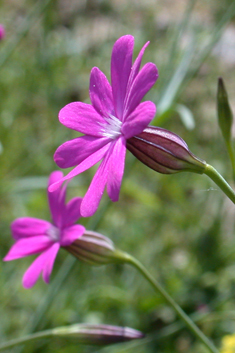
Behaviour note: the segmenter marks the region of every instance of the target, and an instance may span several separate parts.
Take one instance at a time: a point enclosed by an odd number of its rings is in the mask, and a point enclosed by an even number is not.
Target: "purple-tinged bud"
[[[144,338],[144,334],[141,332],[128,327],[122,327],[107,325],[100,325],[80,324],[76,324],[68,327],[62,327],[54,329],[52,331],[53,336],[59,336],[69,338],[69,337],[76,338],[79,343],[91,345],[106,345],[128,341],[135,339]]]
[[[133,155],[150,168],[160,173],[167,174],[171,174],[185,171],[189,171],[201,174],[205,171],[206,163],[205,161],[201,160],[191,153],[185,141],[177,135],[163,128],[148,126],[142,133],[127,140],[127,148]]]
[[[1,23],[0,25],[0,42],[3,38],[4,40],[5,34],[5,29],[3,25]]]
[[[81,237],[77,239],[70,245],[64,248],[69,252],[77,258],[82,261],[90,264],[91,265],[100,265],[117,262],[123,262],[123,256],[121,251],[116,250],[114,245],[112,241],[108,238],[101,234],[93,231],[87,231],[81,236]]]

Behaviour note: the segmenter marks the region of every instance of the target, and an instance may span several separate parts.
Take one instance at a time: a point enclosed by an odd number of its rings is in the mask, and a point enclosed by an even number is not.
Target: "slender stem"
[[[216,183],[223,192],[228,196],[231,201],[235,204],[235,193],[234,191],[224,178],[223,178],[215,168],[208,164],[207,163],[205,169],[204,174],[205,174]]]
[[[125,257],[125,262],[126,262],[134,266],[145,278],[152,286],[155,290],[156,291],[161,293],[161,294],[171,307],[175,308],[174,309],[182,320],[183,320],[186,325],[191,331],[208,349],[211,353],[219,353],[219,352],[215,346],[194,323],[189,317],[174,300],[166,291],[157,280],[156,280],[150,275],[145,267],[136,259],[130,255],[128,254],[123,254],[123,257]]]
[[[235,180],[235,164],[234,151],[232,145],[232,141],[230,140],[225,142],[227,143],[226,144],[228,152],[232,166],[233,174],[233,180]]]
[[[32,334],[22,337],[8,341],[4,343],[0,344],[0,351],[8,349],[13,347],[16,346],[29,342],[33,340],[39,339],[46,338],[53,336],[53,330],[47,330]]]

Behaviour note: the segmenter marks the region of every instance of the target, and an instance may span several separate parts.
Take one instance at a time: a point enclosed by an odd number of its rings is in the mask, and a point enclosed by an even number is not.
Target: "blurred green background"
[[[0,22],[6,27],[6,37],[0,44],[0,251],[2,259],[13,243],[8,225],[17,217],[29,216],[50,220],[46,194],[47,175],[57,168],[53,160],[53,153],[60,144],[77,136],[76,132],[66,128],[58,122],[58,112],[66,104],[72,101],[89,102],[89,75],[92,67],[97,66],[110,78],[109,66],[112,47],[116,39],[125,34],[135,35],[135,57],[146,41],[151,40],[144,57],[144,62],[153,61],[159,68],[159,80],[145,98],[156,102],[159,111],[153,124],[172,130],[186,140],[192,152],[217,168],[226,179],[232,183],[232,170],[217,122],[216,111],[216,91],[218,75],[224,78],[232,107],[235,103],[235,4],[233,0],[222,1],[150,0],[89,0],[3,0],[0,4]],[[157,174],[137,161],[128,153],[119,203],[109,203],[106,192],[96,215],[80,221],[89,229],[94,229],[111,238],[119,248],[132,254],[145,265],[189,315],[196,320],[203,332],[212,338],[219,348],[222,336],[235,332],[235,265],[234,206],[206,176],[185,173],[169,176]],[[32,257],[6,263],[0,262],[0,332],[1,342],[32,332],[79,322],[128,326],[141,330],[147,335],[145,340],[101,348],[80,346],[74,341],[48,340],[9,351],[14,352],[104,353],[207,352],[180,322],[174,312],[136,271],[128,266],[111,265],[94,268],[75,260],[62,249],[58,255],[48,287],[41,279],[31,290],[23,289],[21,282],[22,275],[32,261]],[[76,177],[70,185],[67,196],[83,196],[94,174],[94,168]]]

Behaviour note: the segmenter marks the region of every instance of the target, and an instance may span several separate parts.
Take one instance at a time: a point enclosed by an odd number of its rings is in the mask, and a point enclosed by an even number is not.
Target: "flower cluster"
[[[114,45],[111,60],[111,85],[104,74],[96,66],[91,70],[90,83],[90,94],[91,104],[76,102],[66,105],[59,113],[59,121],[69,128],[85,134],[62,144],[55,153],[54,158],[60,168],[76,167],[65,176],[59,171],[54,172],[49,176],[48,193],[48,200],[51,213],[52,223],[43,220],[32,218],[18,218],[12,224],[11,228],[15,243],[3,260],[8,261],[40,253],[25,273],[23,279],[24,287],[29,288],[34,285],[41,273],[44,280],[48,284],[55,259],[60,247],[64,248],[79,259],[94,265],[104,264],[117,261],[121,254],[115,248],[111,240],[96,232],[86,231],[84,227],[75,223],[81,216],[85,217],[93,215],[97,209],[106,186],[109,197],[113,202],[118,200],[124,169],[126,148],[132,152],[138,159],[149,167],[161,173],[173,173],[185,170],[189,170],[198,173],[204,173],[205,163],[192,154],[189,150],[187,145],[179,136],[164,129],[148,126],[156,112],[155,104],[150,101],[141,102],[146,93],[151,89],[158,77],[158,71],[156,65],[152,63],[147,63],[140,69],[143,54],[149,42],[144,45],[133,64],[132,60],[134,44],[134,38],[129,34],[118,39]],[[100,161],[102,161],[83,199],[75,197],[66,204],[66,187],[61,184],[91,167]]]
[[[47,193],[52,222],[28,217],[15,219],[10,228],[15,242],[3,260],[9,261],[32,255],[38,255],[23,275],[23,287],[28,288],[33,287],[41,274],[45,283],[49,283],[50,277],[58,251],[62,247],[79,260],[92,265],[101,265],[111,263],[125,263],[133,265],[165,299],[172,306],[183,321],[211,352],[218,352],[214,346],[161,286],[159,282],[154,280],[140,263],[130,255],[115,248],[114,243],[107,237],[97,232],[86,230],[84,226],[76,223],[80,218],[93,215],[97,210],[105,188],[111,201],[118,201],[124,171],[126,148],[144,164],[155,171],[165,174],[172,174],[185,171],[208,175],[235,204],[235,192],[216,170],[191,152],[184,140],[174,133],[162,128],[149,125],[156,112],[155,104],[150,101],[142,101],[145,95],[152,87],[158,78],[158,71],[155,64],[148,62],[141,68],[142,57],[149,42],[144,45],[133,64],[134,37],[127,34],[116,41],[113,48],[111,60],[111,85],[103,73],[96,66],[91,70],[89,91],[91,103],[73,102],[62,108],[59,113],[59,121],[67,127],[84,134],[59,146],[54,155],[54,160],[60,168],[74,167],[65,177],[61,171],[53,171],[49,177]],[[54,336],[63,337],[75,337],[80,343],[102,345],[127,341],[145,337],[142,333],[131,328],[106,325],[79,324],[45,331],[22,340],[13,340],[13,345],[37,338]],[[233,166],[234,175],[235,167],[231,136],[233,117],[223,81],[219,79],[217,106],[219,123]],[[68,181],[99,162],[99,166],[84,197],[75,197],[66,203],[66,193]],[[227,353],[232,352],[235,345],[234,336],[225,336],[222,342],[222,351]],[[5,35],[4,27],[0,25],[0,41]]]

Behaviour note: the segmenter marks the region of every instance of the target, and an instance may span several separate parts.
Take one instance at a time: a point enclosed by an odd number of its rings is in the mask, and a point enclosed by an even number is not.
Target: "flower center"
[[[104,137],[109,137],[107,138],[115,139],[119,136],[121,135],[121,130],[122,122],[116,117],[110,114],[109,117],[104,117],[106,123],[101,123],[101,132]]]
[[[51,240],[55,242],[59,242],[60,240],[60,229],[52,225],[51,226],[47,231],[47,234],[50,239]]]

